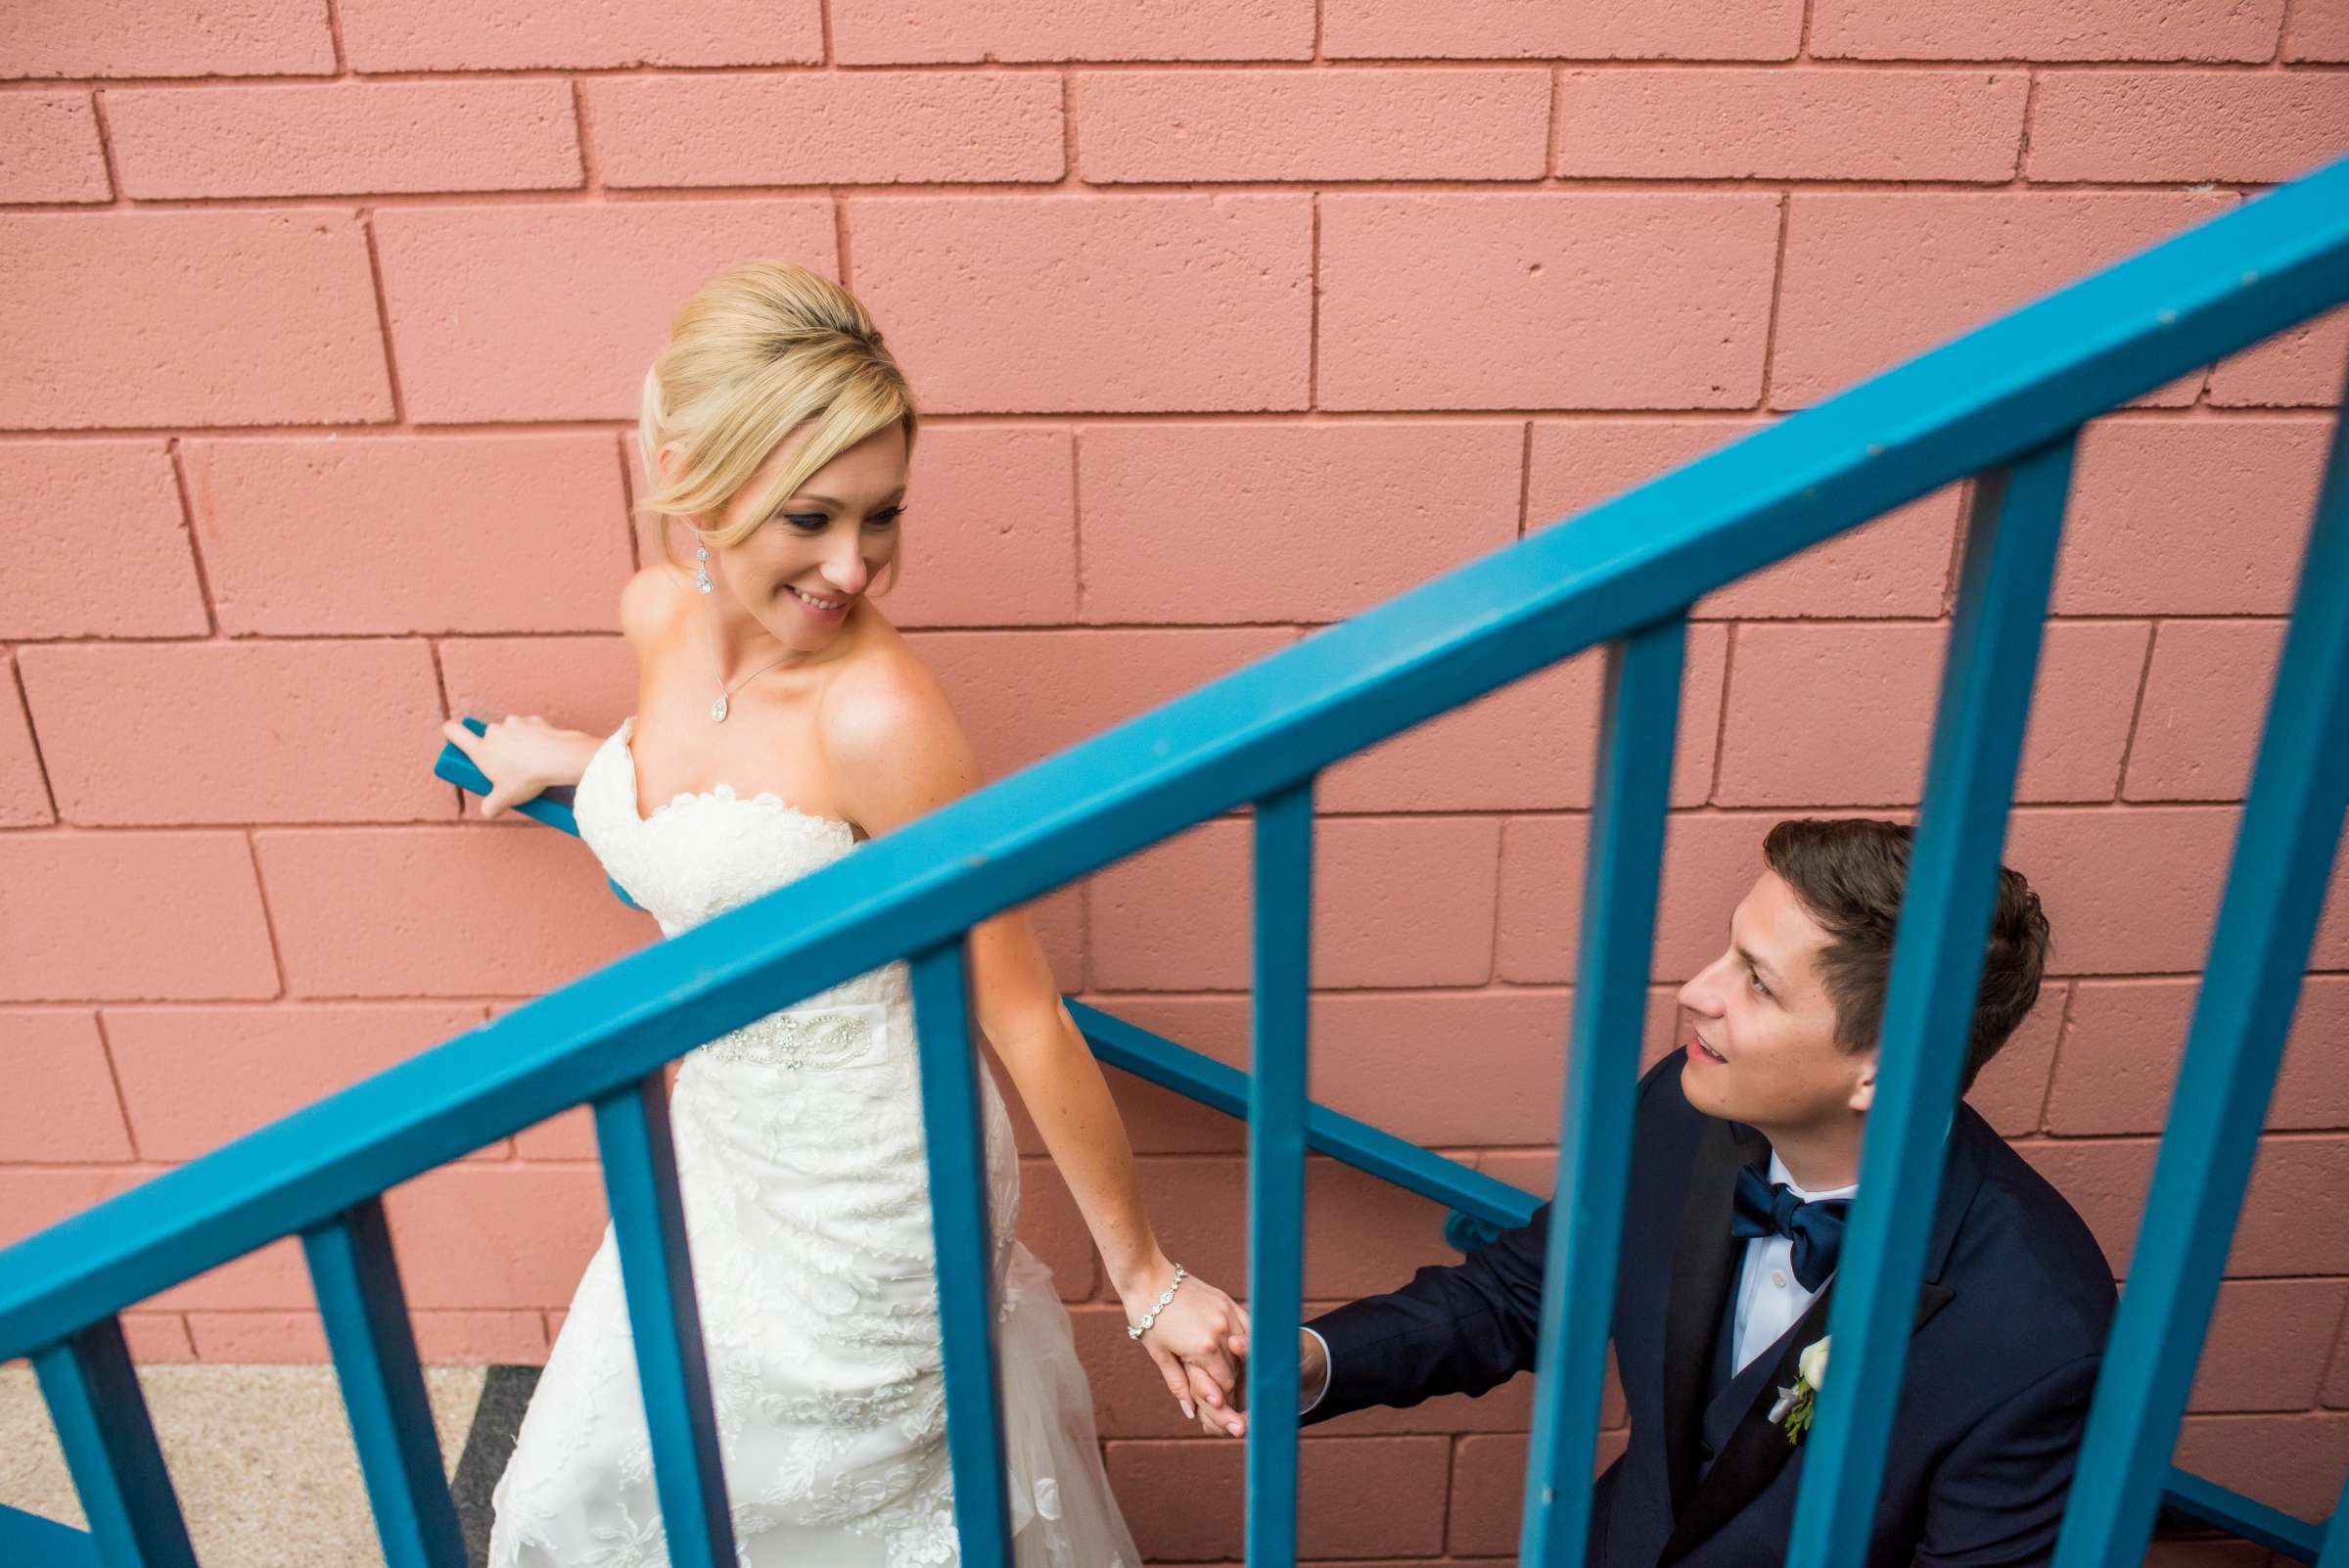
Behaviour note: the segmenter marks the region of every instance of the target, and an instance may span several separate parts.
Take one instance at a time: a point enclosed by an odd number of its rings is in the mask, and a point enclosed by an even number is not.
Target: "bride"
[[[686,300],[645,383],[639,435],[659,550],[621,593],[621,623],[640,668],[636,713],[604,738],[510,716],[479,738],[454,721],[442,730],[492,781],[484,816],[573,782],[580,837],[668,937],[821,867],[974,787],[979,769],[939,684],[868,596],[897,568],[915,413],[905,381],[862,306],[843,288],[797,266],[759,262],[725,271]],[[747,1568],[907,1568],[960,1560],[945,1445],[939,1309],[907,968],[898,961],[699,1046],[683,1059],[671,1099],[675,1151],[735,1535]],[[1202,1405],[1239,1430],[1232,1395],[1248,1318],[1225,1293],[1170,1261],[1147,1218],[1128,1142],[1099,1069],[1065,1009],[1027,917],[1015,909],[974,928],[968,945],[978,1016],[1079,1205],[1131,1324],[1157,1312],[1139,1341],[1188,1417]],[[621,1568],[668,1561],[615,1244],[609,1225],[576,1294],[494,1496],[491,1568]],[[1141,1568],[1100,1462],[1087,1385],[1047,1268],[1014,1238],[1019,1170],[1000,1090],[981,1072],[1014,1557],[1025,1568]],[[690,567],[671,554],[672,519],[697,533]]]

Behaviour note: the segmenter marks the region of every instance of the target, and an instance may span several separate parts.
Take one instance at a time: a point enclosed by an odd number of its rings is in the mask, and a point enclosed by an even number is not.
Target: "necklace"
[[[724,683],[722,665],[714,649],[713,658],[721,691],[713,704],[710,713],[714,722],[723,723],[730,710],[729,700],[732,694],[757,675],[794,656],[791,651],[756,669],[729,687]]]

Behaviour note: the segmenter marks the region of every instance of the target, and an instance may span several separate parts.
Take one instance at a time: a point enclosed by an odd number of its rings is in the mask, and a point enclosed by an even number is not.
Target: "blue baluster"
[[[705,1339],[695,1295],[668,1117],[665,1073],[657,1069],[632,1084],[594,1102],[599,1147],[630,1321],[669,1562],[680,1568],[736,1568],[737,1554],[709,1383]]]
[[[1794,1521],[1789,1561],[1799,1568],[1859,1564],[1867,1546],[1915,1312],[1927,1242],[1972,1025],[2076,444],[2068,438],[1976,480],[1926,781],[1888,982],[1875,1090],[1829,1320],[1835,1377],[1820,1393]]]
[[[117,1318],[110,1315],[63,1342],[36,1351],[31,1358],[101,1560],[110,1568],[196,1568],[196,1558]]]
[[[1686,635],[1685,620],[1678,617],[1609,646],[1595,800],[1592,814],[1556,1187],[1544,1265],[1538,1364],[1542,1370],[1528,1463],[1519,1560],[1577,1568],[1585,1561],[1596,1443],[1633,1140],[1633,1103],[1640,1056]]]
[[[1313,831],[1313,784],[1310,780],[1265,799],[1257,807],[1255,847],[1256,899],[1252,1067],[1249,1090],[1249,1306],[1252,1329],[1247,1372],[1248,1437],[1245,1558],[1257,1568],[1276,1568],[1296,1562],[1299,1412],[1299,1326],[1302,1316]]]
[[[1006,1458],[992,1331],[995,1307],[984,1145],[969,1014],[968,968],[961,937],[918,954],[910,963],[937,1263],[947,1412],[947,1436],[963,1568],[1008,1568],[1012,1560],[1006,1496]]]
[[[467,1559],[461,1527],[445,1479],[444,1466],[381,1197],[356,1204],[333,1222],[301,1234],[388,1568],[464,1568]]]
[[[2136,1560],[2143,1551],[2254,1159],[2349,804],[2349,419],[2338,420],[2269,712],[2152,1182],[2092,1410],[2056,1558],[2057,1568]]]
[[[37,1564],[44,1568],[106,1568],[94,1539],[89,1532],[0,1503],[0,1564]]]

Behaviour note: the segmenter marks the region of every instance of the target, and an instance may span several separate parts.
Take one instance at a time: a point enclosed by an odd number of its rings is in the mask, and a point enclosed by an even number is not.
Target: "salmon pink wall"
[[[2349,7],[2340,0],[2000,5],[1984,0],[1185,0],[258,1],[231,8],[93,1],[16,9],[0,49],[0,486],[11,502],[0,625],[0,1240],[47,1223],[643,945],[651,926],[612,900],[583,850],[534,826],[479,823],[428,771],[443,715],[524,711],[605,731],[633,702],[614,595],[628,572],[633,397],[673,303],[723,262],[779,255],[848,281],[875,310],[933,419],[916,459],[906,582],[887,606],[946,680],[992,769],[1016,767],[1578,510],[2349,150]],[[2156,392],[2088,431],[2009,854],[2047,895],[2055,977],[1976,1102],[2082,1208],[2124,1273],[2349,346],[2338,314]],[[1533,1185],[1549,1180],[1597,704],[1596,665],[1584,658],[1334,770],[1324,782],[1314,1091],[1338,1107]],[[1778,815],[1912,807],[1949,607],[1959,495],[1937,495],[1703,602],[1691,639],[1649,1054],[1673,1041],[1672,988],[1710,954]],[[2334,899],[2272,1117],[2182,1449],[2187,1463],[2306,1516],[2329,1508],[2349,1453],[2349,899]],[[427,1359],[540,1360],[603,1219],[592,1138],[576,1112],[412,1183],[390,1198]],[[1067,989],[1232,1061],[1245,1054],[1246,833],[1220,821],[1043,902],[1038,915]],[[1308,1441],[1306,1552],[1413,1562],[1508,1554],[1529,1407],[1523,1390],[1352,1420]],[[1154,1558],[1236,1557],[1240,1451],[1184,1438],[1104,1294],[1074,1208],[1031,1137],[1030,1230],[1077,1307],[1121,1487]],[[290,1242],[165,1293],[127,1317],[141,1358],[258,1362],[320,1356],[305,1275]],[[1174,1256],[1234,1287],[1243,1282],[1241,1137],[1232,1123],[1125,1085],[1158,1221]],[[1307,1293],[1321,1302],[1391,1285],[1443,1253],[1436,1210],[1335,1168],[1314,1176]]]

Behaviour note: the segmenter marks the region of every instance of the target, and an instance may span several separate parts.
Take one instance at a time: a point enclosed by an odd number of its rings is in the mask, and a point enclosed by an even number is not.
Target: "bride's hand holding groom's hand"
[[[1211,1430],[1237,1434],[1245,1425],[1234,1405],[1239,1361],[1247,1354],[1249,1322],[1246,1312],[1223,1291],[1194,1274],[1187,1274],[1164,1306],[1158,1299],[1174,1272],[1173,1265],[1162,1260],[1160,1266],[1117,1286],[1129,1324],[1155,1312],[1156,1318],[1140,1340],[1186,1417],[1196,1417]]]
[[[1299,1402],[1301,1414],[1315,1404],[1328,1379],[1329,1369],[1324,1343],[1317,1335],[1299,1330]],[[1202,1429],[1210,1436],[1245,1436],[1245,1417],[1238,1412],[1244,1406],[1244,1399],[1234,1398],[1231,1408],[1216,1410],[1201,1409],[1198,1416]],[[1239,1393],[1244,1394],[1244,1381],[1239,1386]],[[1244,1367],[1239,1368],[1240,1376],[1244,1379]]]

